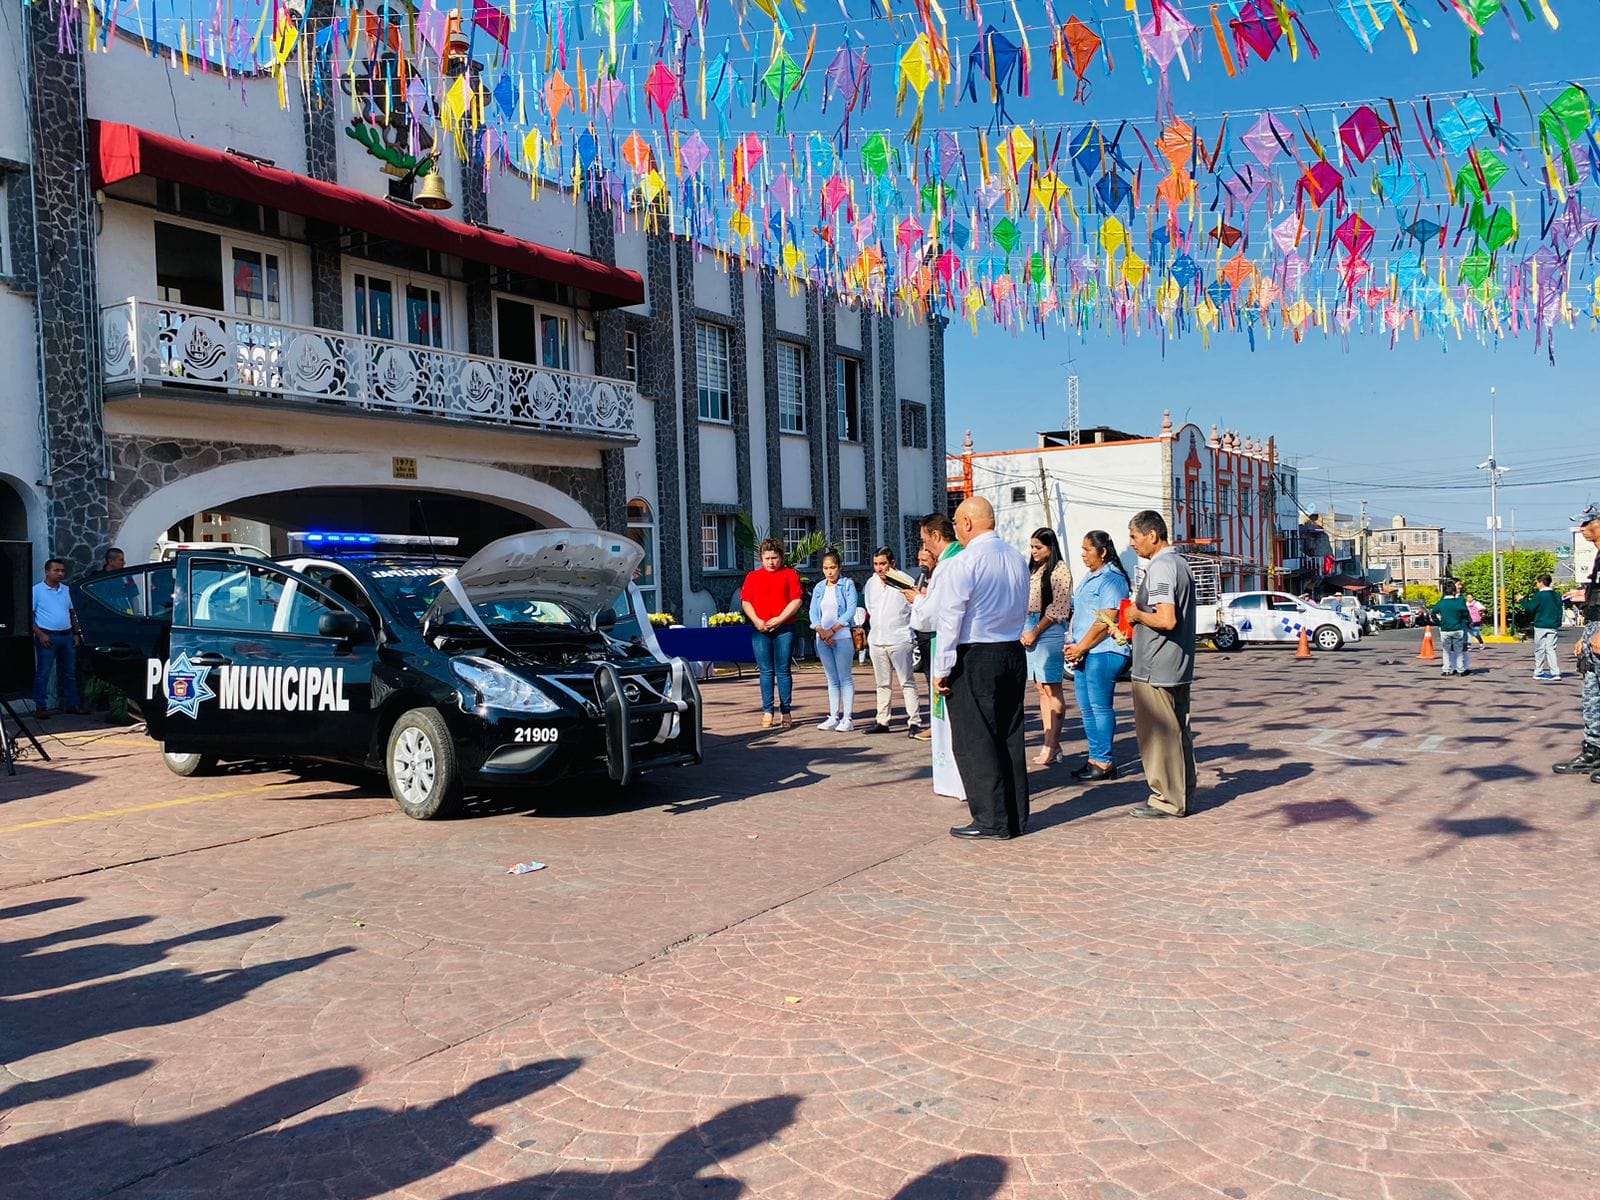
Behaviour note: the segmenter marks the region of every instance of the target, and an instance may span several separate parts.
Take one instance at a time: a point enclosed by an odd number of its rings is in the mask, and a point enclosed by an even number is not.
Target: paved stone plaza
[[[800,675],[801,728],[778,736],[754,732],[752,680],[713,683],[708,764],[648,780],[623,800],[592,786],[536,803],[485,802],[471,818],[425,825],[400,817],[375,779],[261,766],[190,781],[170,776],[143,737],[53,723],[50,765],[29,761],[0,790],[0,1191],[13,1200],[289,1198],[1023,1197],[1297,1200],[1556,1200],[1600,1196],[1600,946],[1592,897],[1600,839],[1600,786],[1551,776],[1548,761],[1577,747],[1577,683],[1534,684],[1525,647],[1495,647],[1474,657],[1485,673],[1454,681],[1415,661],[1417,635],[1390,633],[1302,664],[1286,650],[1203,657],[1196,698],[1203,809],[1185,822],[1134,822],[1121,811],[1146,795],[1136,775],[1085,790],[1060,766],[1034,772],[1034,832],[1012,843],[959,843],[945,834],[965,808],[930,794],[924,743],[815,731],[821,674]],[[505,867],[533,857],[549,869],[514,878]]]

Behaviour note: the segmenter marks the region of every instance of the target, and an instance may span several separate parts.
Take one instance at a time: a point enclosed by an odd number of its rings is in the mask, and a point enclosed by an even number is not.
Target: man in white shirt
[[[89,712],[81,703],[77,686],[75,652],[82,639],[69,590],[64,582],[67,566],[64,560],[52,557],[46,561],[44,580],[34,585],[31,598],[32,630],[35,642],[36,662],[33,695],[36,718],[49,717],[48,698],[49,679],[53,670],[57,676],[58,698],[63,708],[80,715]]]
[[[987,500],[973,496],[961,503],[954,517],[955,532],[965,550],[939,567],[948,577],[940,579],[936,653],[933,671],[935,692],[948,696],[955,753],[973,822],[950,830],[957,838],[1002,840],[1023,834],[1029,817],[1029,792],[1024,742],[1026,659],[1020,640],[1028,611],[1029,571],[1026,557],[996,536],[994,510]]]
[[[873,553],[874,574],[862,591],[868,618],[868,646],[876,683],[877,712],[875,722],[865,733],[889,733],[892,695],[891,670],[900,685],[910,733],[914,736],[921,728],[918,692],[914,675],[913,638],[911,627],[911,606],[899,588],[887,581],[887,574],[894,566],[893,552],[887,547],[880,547]]]

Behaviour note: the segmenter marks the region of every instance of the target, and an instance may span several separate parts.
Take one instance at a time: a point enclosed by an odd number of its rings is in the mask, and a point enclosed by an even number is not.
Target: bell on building
[[[447,194],[443,180],[438,171],[434,170],[423,178],[422,185],[414,198],[414,203],[423,208],[437,211],[451,209],[454,205]]]

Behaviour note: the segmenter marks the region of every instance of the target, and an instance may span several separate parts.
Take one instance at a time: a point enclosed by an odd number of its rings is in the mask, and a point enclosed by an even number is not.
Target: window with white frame
[[[637,386],[640,380],[639,343],[639,337],[636,331],[629,330],[624,333],[624,377]]]
[[[0,276],[8,276],[12,272],[7,177],[0,172]]]
[[[703,514],[701,523],[702,543],[702,569],[707,570],[718,570],[722,568],[720,523],[717,515]]]
[[[702,420],[730,423],[732,419],[729,332],[726,327],[697,321],[695,348],[698,394],[699,416]]]
[[[861,364],[856,360],[840,356],[837,360],[836,384],[839,436],[841,440],[854,442],[861,440],[860,399]]]
[[[801,434],[806,433],[805,384],[806,352],[804,347],[794,343],[779,341],[777,345],[777,383],[779,428],[782,433]]]
[[[783,521],[783,538],[787,549],[791,554],[795,546],[809,536],[815,529],[815,520],[808,516],[788,516]],[[810,563],[813,558],[807,558],[804,563]],[[801,565],[799,562],[790,565]]]
[[[426,281],[376,273],[364,269],[351,274],[351,298],[355,332],[360,335],[386,340],[402,340],[414,345],[439,348],[445,345],[446,306],[443,288]]]
[[[845,517],[842,522],[842,543],[841,550],[844,564],[857,565],[864,563],[867,544],[869,537],[867,517]]]

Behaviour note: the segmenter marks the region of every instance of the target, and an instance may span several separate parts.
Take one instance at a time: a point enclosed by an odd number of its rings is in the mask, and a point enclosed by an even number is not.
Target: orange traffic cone
[[[1418,657],[1419,660],[1428,661],[1433,661],[1437,658],[1431,633],[1431,627],[1425,627],[1424,637]]]
[[[1305,629],[1303,627],[1300,632],[1298,647],[1296,655],[1296,659],[1311,659],[1313,656],[1311,652],[1308,636]]]

